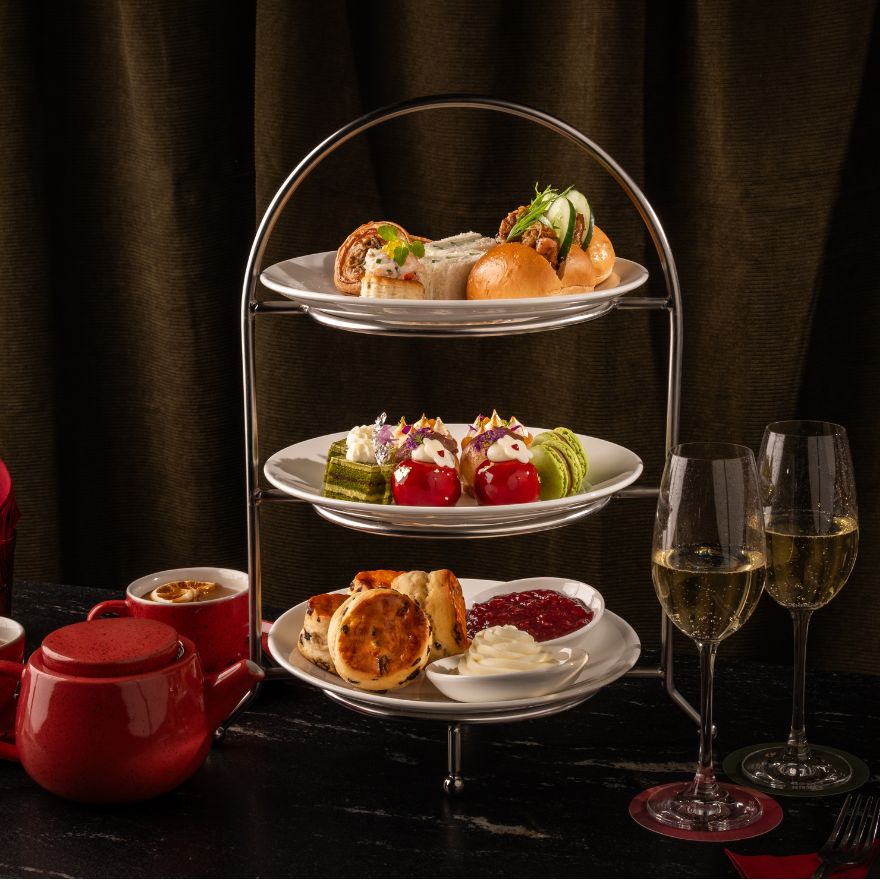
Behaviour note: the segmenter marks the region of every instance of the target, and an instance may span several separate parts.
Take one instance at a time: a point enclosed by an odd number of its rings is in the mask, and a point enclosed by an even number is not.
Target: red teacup
[[[88,614],[89,621],[112,613],[119,616],[153,619],[168,624],[195,644],[205,670],[211,673],[223,668],[232,662],[248,656],[248,578],[246,573],[231,569],[208,567],[192,567],[167,570],[148,575],[129,584],[125,600],[110,600],[97,604]],[[194,602],[171,603],[156,602],[145,597],[156,588],[168,583],[187,580],[212,582],[235,592],[231,595]]]
[[[19,669],[23,659],[25,646],[25,633],[23,628],[17,621],[4,617],[0,617],[0,661],[6,661],[7,665],[0,673],[0,737],[12,729],[12,715],[11,711],[12,700],[18,680],[18,674],[11,674]]]

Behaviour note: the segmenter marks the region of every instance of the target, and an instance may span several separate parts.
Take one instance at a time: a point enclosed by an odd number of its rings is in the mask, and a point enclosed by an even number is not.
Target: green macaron
[[[532,462],[538,473],[540,480],[540,500],[550,500],[565,497],[569,494],[571,483],[571,472],[566,461],[556,448],[550,445],[539,444],[532,447]]]
[[[574,488],[572,493],[579,491],[583,482],[586,478],[589,468],[589,463],[588,458],[581,442],[577,435],[567,427],[557,427],[553,431],[560,436],[567,442],[574,452],[577,458],[580,469],[580,480]]]
[[[544,432],[537,435],[533,442],[532,450],[543,447],[554,451],[566,464],[570,477],[565,495],[574,495],[580,490],[588,469],[588,464],[585,452],[576,435],[567,428],[557,428],[552,431]]]

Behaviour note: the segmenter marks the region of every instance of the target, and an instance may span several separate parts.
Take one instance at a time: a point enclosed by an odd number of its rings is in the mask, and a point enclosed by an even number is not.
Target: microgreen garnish
[[[545,226],[550,224],[543,216],[554,200],[561,195],[565,195],[571,190],[571,186],[567,187],[561,194],[550,185],[541,193],[536,182],[535,187],[535,197],[526,210],[509,232],[506,240],[510,241],[519,236],[532,224],[537,221],[545,222]]]
[[[399,229],[391,225],[387,225],[378,226],[377,232],[382,239],[387,242],[392,242],[399,239]]]
[[[399,267],[405,263],[409,252],[419,258],[424,257],[425,251],[423,242],[417,241],[407,243],[401,240],[399,236],[400,230],[388,223],[377,228],[377,233],[385,242],[382,249]]]

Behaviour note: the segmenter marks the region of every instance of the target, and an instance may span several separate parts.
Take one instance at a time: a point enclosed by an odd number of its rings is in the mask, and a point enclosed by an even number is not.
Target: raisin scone
[[[417,678],[429,659],[432,645],[431,624],[417,602],[408,596],[389,588],[377,588],[351,594],[335,612],[330,622],[328,637],[329,652],[336,671],[344,680],[366,690],[383,691],[401,687]]]
[[[362,571],[356,574],[350,585],[350,593],[356,593],[364,590],[380,588],[389,588],[396,577],[406,573],[402,571],[382,569],[384,570],[376,570]]]
[[[430,660],[462,653],[468,648],[466,607],[460,583],[452,571],[446,569],[429,572],[413,571],[403,573],[392,581],[392,588],[413,598],[429,618],[433,631]]]
[[[333,593],[315,595],[309,598],[301,632],[296,646],[300,654],[314,664],[330,672],[336,672],[328,647],[328,632],[330,621],[334,613],[347,598],[346,594]]]

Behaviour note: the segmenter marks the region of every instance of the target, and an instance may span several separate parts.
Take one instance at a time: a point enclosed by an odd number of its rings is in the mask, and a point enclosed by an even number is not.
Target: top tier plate
[[[473,301],[466,300],[431,301],[375,299],[340,294],[333,285],[334,251],[306,255],[278,263],[264,270],[260,278],[264,285],[296,303],[317,322],[339,329],[382,335],[429,337],[489,336],[528,333],[565,327],[597,318],[611,310],[621,296],[645,283],[648,277],[647,269],[634,262],[617,257],[612,275],[592,292],[574,295]]]

